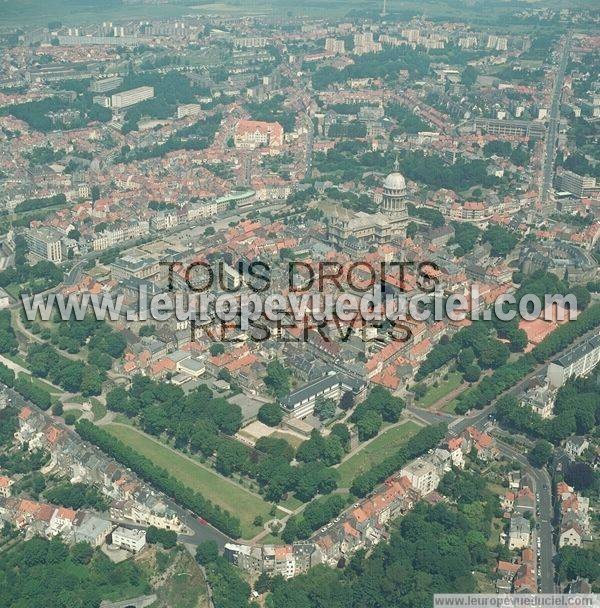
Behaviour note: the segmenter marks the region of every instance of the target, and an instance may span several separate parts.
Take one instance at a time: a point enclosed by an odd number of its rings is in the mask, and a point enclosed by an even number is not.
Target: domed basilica
[[[408,221],[406,182],[404,177],[398,170],[398,164],[396,160],[395,170],[386,177],[383,183],[383,194],[380,206],[380,212],[372,214],[364,212],[354,212],[338,205],[328,217],[328,237],[331,242],[343,248],[356,249],[367,249],[371,246],[383,244],[405,237]]]

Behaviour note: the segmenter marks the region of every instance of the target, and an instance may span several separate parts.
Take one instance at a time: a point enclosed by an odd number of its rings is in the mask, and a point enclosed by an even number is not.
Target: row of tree
[[[69,392],[80,393],[84,396],[100,395],[102,391],[102,385],[106,376],[104,370],[99,370],[96,366],[87,364],[82,361],[70,359],[60,355],[58,351],[48,344],[31,344],[28,349],[27,360],[31,371],[36,377],[47,378],[54,384]]]
[[[374,467],[356,477],[351,486],[351,493],[359,497],[364,497],[388,477],[402,469],[405,464],[437,446],[444,437],[447,431],[447,427],[444,423],[437,425],[431,425],[423,428],[406,442],[401,448]]]
[[[499,399],[496,408],[496,415],[503,424],[512,429],[521,432],[543,439],[555,445],[559,445],[561,441],[572,435],[584,435],[592,432],[600,423],[600,398],[595,381],[593,378],[571,378],[558,392],[554,406],[554,417],[543,419],[530,408],[521,406],[517,398],[512,396],[506,396]]]
[[[239,537],[241,532],[239,519],[215,505],[198,492],[193,491],[173,477],[169,473],[117,439],[109,433],[87,420],[80,420],[76,426],[76,430],[83,439],[97,446],[105,453],[133,471],[143,479],[170,497],[182,506],[203,517],[210,523],[225,533],[235,538]]]
[[[45,410],[49,409],[52,404],[52,398],[50,394],[46,389],[39,385],[34,383],[23,374],[17,378],[12,370],[2,363],[0,363],[0,383],[12,388],[20,394],[24,398],[30,401],[41,409]]]
[[[348,497],[340,494],[333,495],[319,498],[309,503],[302,513],[289,518],[282,533],[282,538],[284,542],[291,543],[296,540],[309,538],[312,532],[317,530],[338,516],[343,509],[348,505]]]
[[[520,357],[517,361],[506,363],[497,369],[490,375],[483,378],[479,384],[464,391],[458,398],[457,413],[462,414],[473,408],[481,409],[490,403],[500,395],[521,380],[534,369],[535,365],[546,361],[570,345],[574,340],[600,325],[600,304],[594,304],[578,315],[577,319],[569,321],[556,329],[529,353]]]

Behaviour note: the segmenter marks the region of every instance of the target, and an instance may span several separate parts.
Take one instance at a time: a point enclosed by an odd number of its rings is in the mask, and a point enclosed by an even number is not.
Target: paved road
[[[560,103],[564,81],[565,72],[569,54],[571,36],[569,33],[567,38],[564,42],[555,76],[551,105],[546,136],[546,141],[542,172],[542,179],[540,195],[540,203],[542,206],[542,212],[547,200],[548,192],[552,182],[556,152],[557,135],[560,118]]]
[[[537,498],[537,507],[538,511],[537,518],[537,535],[540,539],[541,543],[540,553],[538,558],[539,568],[538,584],[540,593],[555,593],[553,558],[554,554],[553,533],[552,521],[553,517],[553,511],[551,491],[551,483],[548,473],[545,469],[540,470],[531,466],[522,452],[496,439],[496,444],[503,456],[510,458],[520,463],[525,471],[532,479]]]

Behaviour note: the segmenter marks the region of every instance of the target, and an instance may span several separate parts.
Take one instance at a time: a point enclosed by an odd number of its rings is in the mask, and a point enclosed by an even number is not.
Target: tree
[[[66,424],[70,426],[74,425],[77,421],[79,417],[79,416],[78,412],[72,411],[67,411],[63,416],[65,423]]]
[[[369,410],[357,423],[358,437],[361,442],[376,436],[380,430],[383,420],[382,415],[373,410]]]
[[[314,409],[314,414],[321,420],[325,420],[331,418],[335,415],[336,407],[335,403],[332,399],[327,399],[317,398]]]
[[[216,561],[219,555],[218,546],[215,540],[208,540],[200,543],[197,547],[195,557],[196,560],[200,565],[205,566],[210,563]]]
[[[478,75],[478,72],[473,66],[467,65],[463,71],[461,75],[461,79],[462,83],[468,87],[470,87],[474,85]]]
[[[289,393],[291,381],[291,373],[283,366],[279,360],[276,359],[267,365],[267,374],[264,379],[264,383],[275,396],[280,399]]]
[[[427,392],[427,385],[423,383],[418,383],[413,386],[412,390],[415,396],[415,399],[418,401],[424,397]]]
[[[290,462],[294,457],[294,448],[285,439],[269,436],[263,436],[256,441],[255,449],[271,456],[283,458],[286,462]]]
[[[464,372],[468,366],[474,362],[475,358],[475,352],[472,347],[469,347],[462,349],[458,356],[458,361],[457,366],[460,371]]]
[[[140,326],[139,335],[141,337],[148,337],[154,335],[156,332],[156,326],[153,324],[148,324],[141,327]]]
[[[156,528],[155,526],[149,526],[146,531],[146,541],[150,544],[161,544],[166,549],[172,548],[176,545],[177,539],[177,535],[175,531]]]
[[[272,579],[270,575],[262,571],[254,585],[254,590],[259,594],[263,594],[271,590]]]
[[[470,364],[465,368],[463,378],[464,376],[464,380],[470,383],[473,383],[478,381],[481,375],[481,369],[478,365],[474,364]]]
[[[277,404],[273,403],[266,403],[261,406],[258,412],[257,416],[259,421],[268,426],[274,427],[278,426],[281,422],[283,418],[283,413],[281,409]]]
[[[346,451],[349,447],[351,436],[347,426],[342,423],[337,423],[332,426],[331,431],[331,435],[338,437],[341,443]]]
[[[86,542],[77,542],[71,549],[71,555],[75,561],[81,564],[87,564],[90,562],[93,555],[93,548]]]
[[[528,454],[528,459],[531,464],[537,468],[541,468],[547,464],[552,457],[553,449],[552,444],[545,440],[541,440],[536,442],[534,446],[530,450]]]
[[[342,410],[346,411],[352,408],[354,404],[354,398],[352,392],[346,391],[342,396],[340,401],[339,406]]]
[[[575,285],[570,288],[570,292],[574,295],[577,301],[577,309],[580,311],[585,310],[589,304],[591,300],[591,295],[588,289],[583,286]]]
[[[216,356],[220,355],[224,353],[225,349],[223,344],[219,342],[214,342],[216,343],[211,344],[209,348],[211,356]]]
[[[569,485],[573,486],[574,490],[581,491],[586,490],[592,486],[595,483],[600,486],[599,474],[594,471],[589,465],[583,462],[573,462],[568,467],[565,473],[565,479]]]

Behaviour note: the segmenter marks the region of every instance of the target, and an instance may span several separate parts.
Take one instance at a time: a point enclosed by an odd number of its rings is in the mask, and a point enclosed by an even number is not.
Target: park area
[[[204,466],[162,444],[158,441],[132,427],[118,424],[108,424],[101,427],[124,443],[166,470],[171,475],[190,488],[199,492],[213,503],[228,511],[240,519],[243,539],[251,539],[264,528],[253,525],[254,518],[261,516],[265,522],[273,518],[268,514],[272,506],[259,496]],[[279,510],[278,515],[284,515]]]
[[[350,487],[356,476],[370,469],[381,462],[399,448],[419,430],[419,425],[412,421],[409,421],[389,429],[381,434],[375,439],[355,454],[340,464],[338,468],[340,475],[339,487]]]
[[[447,380],[442,380],[438,382],[437,386],[433,385],[429,386],[424,396],[417,400],[416,404],[420,407],[426,409],[430,408],[435,405],[461,386],[462,382],[462,375],[458,372],[449,372]]]

